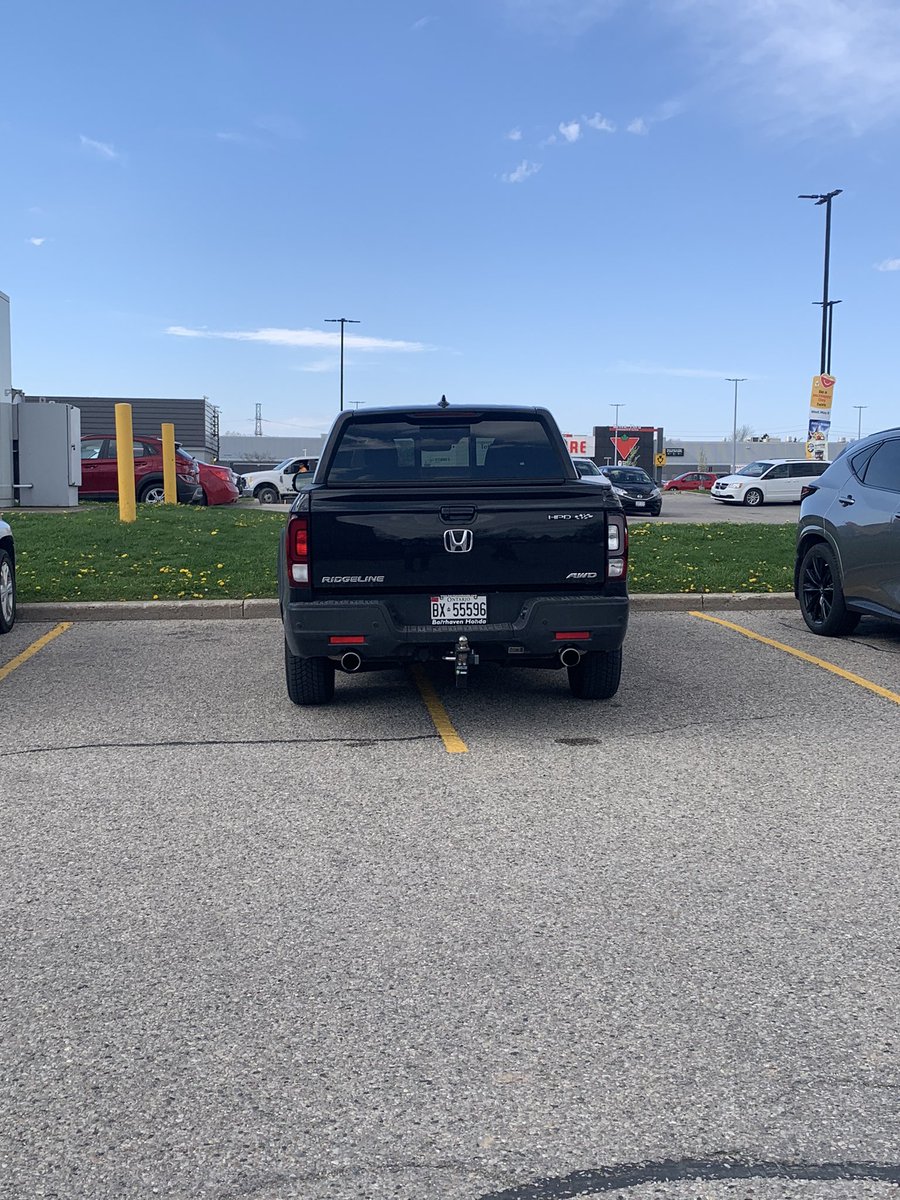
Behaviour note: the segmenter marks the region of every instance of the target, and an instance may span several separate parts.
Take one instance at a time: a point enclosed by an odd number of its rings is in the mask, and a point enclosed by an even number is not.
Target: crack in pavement
[[[0,752],[0,759],[40,754],[85,750],[110,749],[179,748],[204,747],[292,745],[341,744],[351,748],[365,748],[379,744],[388,744],[440,739],[436,733],[429,734],[371,738],[366,737],[280,738],[171,740],[131,742],[103,742],[37,747]]]
[[[755,1160],[730,1155],[707,1158],[686,1158],[613,1165],[590,1170],[576,1171],[565,1176],[549,1177],[480,1196],[477,1200],[570,1200],[575,1197],[595,1195],[649,1183],[663,1183],[684,1181],[701,1182],[736,1179],[769,1179],[785,1181],[869,1181],[900,1185],[900,1164],[856,1161],[813,1163],[802,1161]]]

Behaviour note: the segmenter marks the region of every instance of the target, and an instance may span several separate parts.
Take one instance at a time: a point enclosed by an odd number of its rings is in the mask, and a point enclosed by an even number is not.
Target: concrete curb
[[[202,600],[131,602],[84,602],[34,603],[19,605],[17,613],[18,619],[23,622],[167,620],[218,620],[271,619],[280,617],[279,601],[273,598],[237,600]],[[635,613],[701,610],[755,611],[793,609],[797,603],[792,593],[737,593],[705,594],[676,593],[672,594],[635,594],[630,597],[632,609]]]

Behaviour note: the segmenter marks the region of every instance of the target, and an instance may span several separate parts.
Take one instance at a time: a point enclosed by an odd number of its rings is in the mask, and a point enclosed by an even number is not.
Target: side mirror
[[[292,481],[292,488],[295,492],[299,492],[310,478],[309,472],[301,472],[299,471],[294,474]]]

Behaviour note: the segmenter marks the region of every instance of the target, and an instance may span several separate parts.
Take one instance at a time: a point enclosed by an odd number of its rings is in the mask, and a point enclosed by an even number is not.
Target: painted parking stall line
[[[61,622],[53,629],[36,640],[23,651],[0,668],[0,683],[47,645],[72,627],[72,622]]]
[[[449,754],[468,753],[468,748],[455,729],[446,710],[424,670],[420,665],[412,668],[412,674],[435,728],[442,740],[445,749]]]
[[[767,637],[738,624],[698,611],[691,611],[689,615],[718,625],[738,633],[746,637],[781,651],[838,676],[893,703],[900,705],[900,694],[828,661],[776,640]]]

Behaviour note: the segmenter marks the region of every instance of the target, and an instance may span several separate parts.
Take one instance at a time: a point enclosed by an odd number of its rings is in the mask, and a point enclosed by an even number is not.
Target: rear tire
[[[744,504],[753,507],[762,505],[764,500],[763,493],[758,489],[752,488],[747,491],[744,497]]]
[[[815,634],[828,637],[846,636],[855,629],[861,618],[861,614],[850,611],[846,605],[840,577],[840,570],[833,550],[826,543],[817,543],[807,550],[801,563],[799,575],[799,600],[801,612],[808,627]]]
[[[299,706],[325,705],[334,699],[335,685],[335,667],[330,659],[322,657],[304,658],[293,654],[285,639],[285,672],[288,695],[292,702]]]
[[[165,499],[165,492],[163,483],[150,483],[141,489],[138,498],[138,503],[157,504],[162,504]]]
[[[577,698],[587,700],[605,700],[614,697],[620,685],[622,662],[622,647],[612,651],[600,651],[587,653],[577,665],[567,668],[571,694]]]
[[[0,634],[8,633],[14,627],[16,616],[16,598],[15,571],[10,554],[5,550],[0,550]]]

